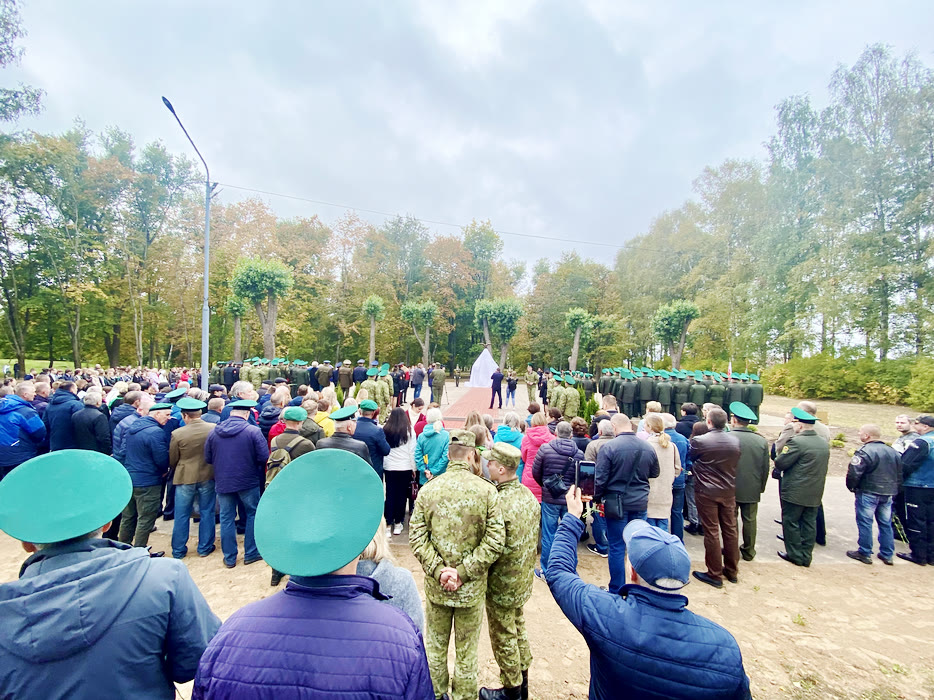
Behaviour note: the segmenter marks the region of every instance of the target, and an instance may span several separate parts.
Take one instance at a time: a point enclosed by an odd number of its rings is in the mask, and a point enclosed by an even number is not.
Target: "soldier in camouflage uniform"
[[[569,375],[565,375],[565,386],[563,390],[563,395],[564,399],[562,412],[563,420],[570,422],[572,418],[579,416],[581,404],[580,399],[580,394],[576,387],[576,380]]]
[[[391,402],[393,394],[393,381],[390,376],[387,368],[380,369],[376,383],[376,395],[369,398],[375,400],[379,407],[379,420],[380,424],[385,423],[391,410]]]
[[[527,388],[530,403],[536,401],[539,380],[539,376],[533,369],[531,365],[528,365],[524,378]]]
[[[565,401],[564,388],[562,384],[563,376],[557,374],[553,380],[549,378],[548,401],[549,406],[558,409],[564,416],[564,403]]]
[[[558,383],[555,377],[556,371],[552,371],[547,374],[547,405],[555,407],[555,390],[558,386]]]
[[[435,363],[435,369],[432,370],[431,375],[432,401],[440,405],[445,386],[446,374],[440,363]]]
[[[504,548],[505,528],[496,489],[479,475],[481,467],[473,432],[452,429],[447,470],[421,487],[409,522],[411,550],[425,571],[426,619],[425,645],[436,698],[447,694],[449,683],[447,656],[452,624],[455,638],[455,666],[450,700],[473,700],[477,699],[478,646],[487,586],[488,568],[498,559]]]
[[[520,450],[511,445],[501,442],[495,444],[491,451],[488,466],[490,478],[496,485],[506,533],[503,552],[489,570],[486,601],[488,625],[493,653],[500,670],[501,689],[480,689],[480,700],[517,700],[528,695],[528,671],[532,658],[523,616],[523,607],[531,595],[535,562],[539,537],[541,514],[540,505],[531,491],[516,479],[516,470],[520,461]]]
[[[376,379],[379,371],[377,367],[372,367],[366,371],[367,379],[361,383],[356,395],[359,399],[362,391],[367,391],[366,398],[375,401],[378,390]]]

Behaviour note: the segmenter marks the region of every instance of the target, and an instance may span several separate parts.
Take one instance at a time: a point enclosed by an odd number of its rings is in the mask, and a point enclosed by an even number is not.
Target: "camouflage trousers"
[[[500,680],[504,687],[516,687],[522,684],[522,672],[530,667],[532,657],[524,620],[523,607],[511,608],[497,606],[488,600],[486,608],[491,643],[495,659],[500,669]]]
[[[436,697],[443,695],[451,684],[451,700],[476,700],[478,693],[478,648],[483,612],[482,602],[470,607],[451,607],[426,601],[426,623],[425,644],[430,673]],[[454,629],[455,659],[453,683],[449,683],[448,652],[452,623]]]

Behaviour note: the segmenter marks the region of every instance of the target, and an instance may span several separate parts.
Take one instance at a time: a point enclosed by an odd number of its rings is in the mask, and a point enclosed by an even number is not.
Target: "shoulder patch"
[[[861,463],[861,458],[859,454],[855,454],[851,460],[849,464],[852,466],[859,466]]]
[[[782,449],[781,454],[785,454],[789,452],[789,448],[788,445],[785,445]]]

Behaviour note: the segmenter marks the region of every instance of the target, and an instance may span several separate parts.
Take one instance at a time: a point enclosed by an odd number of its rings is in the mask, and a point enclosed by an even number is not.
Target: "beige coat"
[[[651,434],[648,441],[657,454],[660,470],[659,477],[649,480],[650,488],[647,511],[647,518],[670,519],[673,498],[672,491],[672,485],[675,478],[682,468],[678,448],[670,441],[667,447],[661,447],[659,435]]]

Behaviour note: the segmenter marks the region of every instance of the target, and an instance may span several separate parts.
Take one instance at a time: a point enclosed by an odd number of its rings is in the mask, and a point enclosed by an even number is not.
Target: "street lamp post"
[[[209,264],[210,242],[210,204],[213,187],[211,183],[208,165],[182,123],[170,101],[163,95],[162,100],[166,107],[174,116],[205,167],[206,174],[205,191],[204,257],[204,285],[202,314],[201,381],[201,389],[207,392],[209,373],[209,325],[210,321],[209,298]]]

